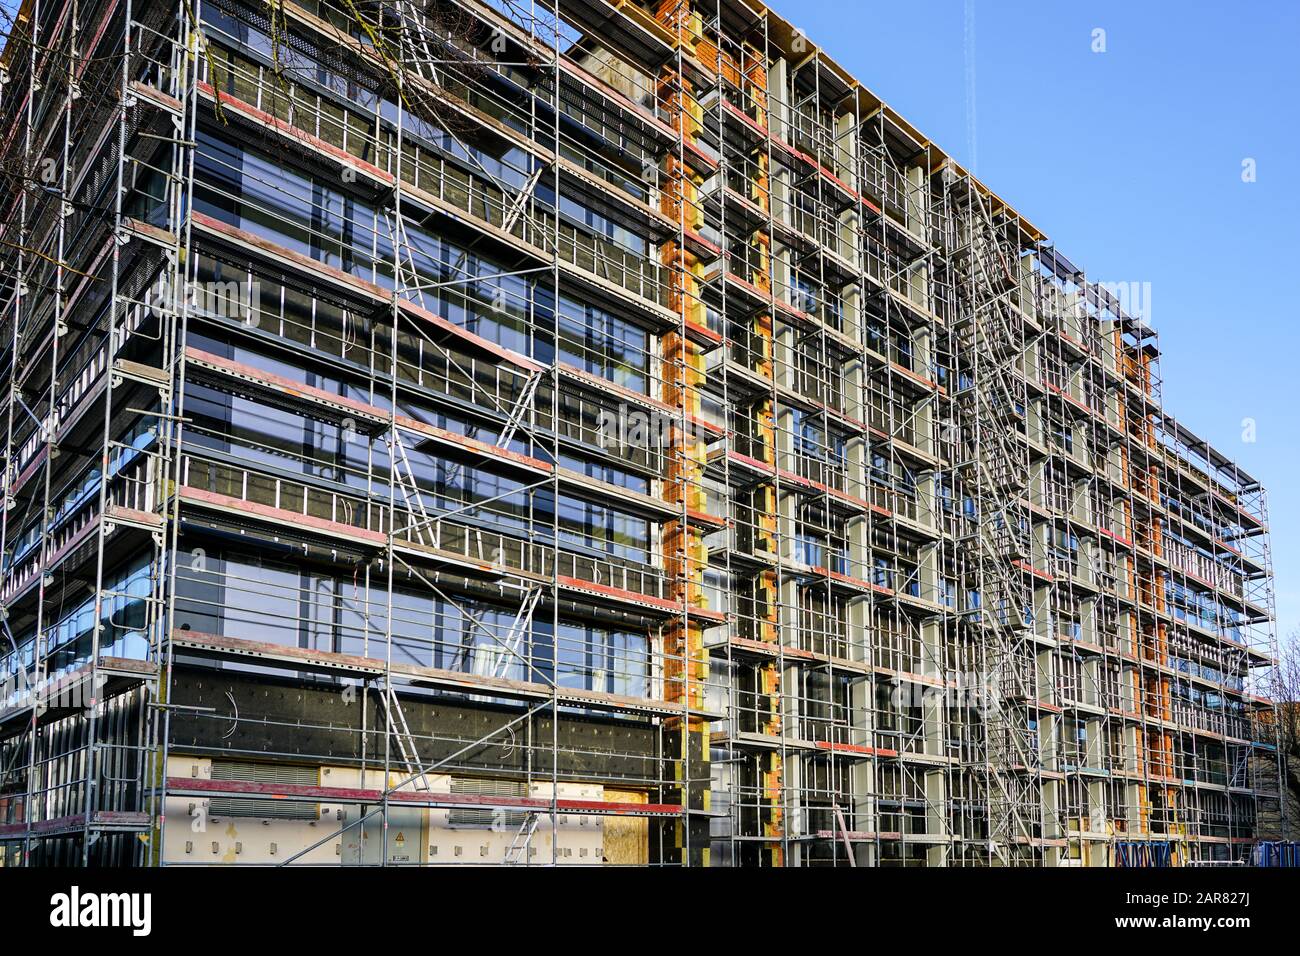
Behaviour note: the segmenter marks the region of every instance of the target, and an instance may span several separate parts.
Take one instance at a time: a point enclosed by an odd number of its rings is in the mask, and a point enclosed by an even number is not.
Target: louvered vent
[[[319,784],[319,772],[316,768],[287,765],[276,765],[214,760],[212,764],[212,779],[217,780],[268,783],[288,783],[315,786]],[[222,797],[213,797],[210,804],[209,815],[213,817],[246,817],[309,820],[318,818],[318,805],[312,802],[281,800],[256,800]]]
[[[501,828],[519,829],[526,815],[522,812],[502,811],[490,809],[451,809],[448,824],[455,826],[490,827],[495,824]],[[526,785],[521,781],[475,778],[452,778],[450,791],[454,794],[467,794],[520,797],[526,796]]]

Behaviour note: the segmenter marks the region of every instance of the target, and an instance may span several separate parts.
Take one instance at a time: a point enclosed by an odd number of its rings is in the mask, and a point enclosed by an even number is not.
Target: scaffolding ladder
[[[416,790],[429,791],[432,787],[420,761],[417,747],[399,700],[389,683],[381,691],[379,695],[385,714],[386,724],[395,740],[404,766],[411,775]]]

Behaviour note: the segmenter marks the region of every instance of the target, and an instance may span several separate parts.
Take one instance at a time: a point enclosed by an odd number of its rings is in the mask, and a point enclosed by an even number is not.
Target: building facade
[[[1259,814],[1278,808],[1280,774],[1260,681],[1277,656],[1264,488],[1162,409],[1158,340],[1131,291],[1089,279],[1038,230],[777,14],[749,0],[358,2],[351,0],[26,0],[4,52],[0,301],[5,428],[0,736],[0,859],[6,865],[1180,865],[1248,860]]]

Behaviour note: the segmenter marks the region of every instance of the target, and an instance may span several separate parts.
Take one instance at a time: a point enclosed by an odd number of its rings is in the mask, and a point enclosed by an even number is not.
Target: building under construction
[[[24,0],[5,47],[0,82],[0,303],[4,502],[0,725],[0,861],[5,865],[1175,866],[1249,861],[1259,816],[1278,812],[1280,774],[1262,682],[1277,656],[1264,488],[1163,409],[1157,334],[1115,287],[1089,279],[1037,229],[774,11],[740,0]]]

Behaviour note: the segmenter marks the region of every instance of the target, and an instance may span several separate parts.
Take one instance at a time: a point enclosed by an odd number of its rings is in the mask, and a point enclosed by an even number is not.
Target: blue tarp
[[[1173,844],[1166,841],[1118,841],[1114,844],[1115,852],[1115,866],[1120,867],[1172,867]]]
[[[1300,842],[1290,841],[1262,841],[1254,847],[1252,855],[1252,865],[1266,867],[1295,867],[1300,866]]]

